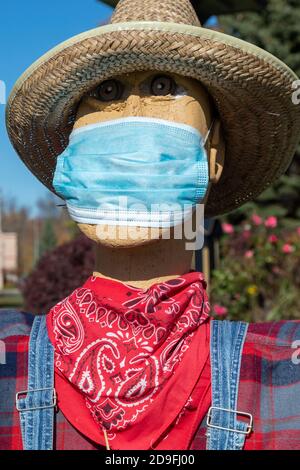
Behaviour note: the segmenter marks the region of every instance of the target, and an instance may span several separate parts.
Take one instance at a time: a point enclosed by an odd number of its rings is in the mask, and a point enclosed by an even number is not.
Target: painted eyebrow
[[[167,77],[174,81],[176,87],[181,89],[185,91],[187,91],[186,87],[185,87],[179,83],[178,82],[176,78],[167,73],[163,73],[156,72],[142,79],[137,83],[136,84],[134,79],[130,80],[125,77],[124,79],[115,77],[115,80],[117,80],[121,82],[124,86],[129,88],[130,90],[134,85],[137,86],[140,91],[145,91],[146,87],[151,85],[151,83],[155,78],[160,77]]]

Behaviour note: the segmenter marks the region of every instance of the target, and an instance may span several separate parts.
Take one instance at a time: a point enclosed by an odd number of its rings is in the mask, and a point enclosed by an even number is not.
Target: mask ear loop
[[[209,136],[212,130],[216,120],[214,117],[213,119],[207,133],[205,138],[204,141],[203,146],[205,146],[207,142]]]
[[[219,179],[222,173],[224,164],[224,158],[220,159],[223,161],[217,161],[217,158],[220,147],[220,136],[221,122],[217,120],[216,124],[211,142],[210,157],[209,165],[210,167],[210,182],[212,183],[216,183]],[[223,155],[219,155],[220,158]]]
[[[207,133],[203,143],[204,148],[205,147],[207,143],[209,137],[216,121],[216,118],[213,118]],[[209,182],[207,190],[205,195],[201,203],[202,204],[205,206],[206,202],[207,202],[210,191],[213,183],[211,179],[209,177]],[[210,162],[208,161],[209,166],[210,166]],[[208,152],[207,150],[207,154],[208,156]]]

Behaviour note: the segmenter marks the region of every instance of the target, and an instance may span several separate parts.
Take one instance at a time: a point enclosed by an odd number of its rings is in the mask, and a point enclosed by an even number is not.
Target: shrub
[[[212,310],[215,316],[237,320],[254,321],[267,321],[285,319],[300,319],[300,313],[300,229],[293,230],[284,228],[284,222],[273,216],[263,218],[254,213],[250,220],[242,222],[239,226],[231,226],[229,231],[228,222],[224,227],[226,232],[221,240],[220,254],[221,260],[218,269],[213,272],[211,286],[211,296]]]
[[[80,236],[74,240],[58,247],[42,256],[35,268],[27,278],[22,288],[22,293],[24,297],[25,308],[28,312],[37,313],[47,313],[51,307],[67,296],[76,288],[83,284],[87,278],[91,275],[94,268],[94,258],[93,243],[84,236]]]

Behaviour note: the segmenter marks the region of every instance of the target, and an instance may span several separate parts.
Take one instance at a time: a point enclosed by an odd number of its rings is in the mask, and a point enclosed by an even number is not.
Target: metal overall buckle
[[[236,410],[232,410],[230,409],[213,406],[212,405],[209,409],[206,423],[208,427],[228,431],[239,433],[243,434],[248,435],[252,432],[253,428],[253,416],[249,413],[243,412]],[[244,416],[242,417],[247,417],[249,421],[247,424],[247,429],[245,430],[246,431],[233,428],[231,428],[223,427],[217,424],[212,424],[212,412],[213,410],[226,411],[224,412],[234,413],[237,415]]]
[[[54,408],[57,409],[57,396],[55,388],[51,387],[49,388],[41,388],[33,390],[29,390],[21,391],[16,393],[16,408],[18,412],[32,411],[42,409]],[[45,391],[47,391],[48,390],[52,390],[52,400],[51,404],[44,405],[40,406],[25,408],[23,408],[19,406],[20,398],[21,395],[26,395],[29,393]]]

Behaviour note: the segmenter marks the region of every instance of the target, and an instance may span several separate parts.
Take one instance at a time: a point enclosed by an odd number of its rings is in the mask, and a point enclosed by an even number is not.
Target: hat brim
[[[206,216],[215,216],[231,211],[257,196],[287,169],[295,152],[300,136],[300,107],[292,102],[293,82],[298,78],[285,64],[267,52],[242,40],[205,28],[172,23],[150,22],[130,22],[106,25],[81,34],[61,44],[47,53],[31,66],[20,78],[13,89],[8,102],[6,118],[8,133],[16,151],[33,174],[54,193],[52,183],[57,157],[68,144],[68,138],[73,126],[77,107],[81,97],[102,81],[113,76],[140,70],[153,70],[176,73],[199,80],[206,88],[212,97],[221,119],[226,141],[225,167],[219,183],[212,188],[206,206]]]

